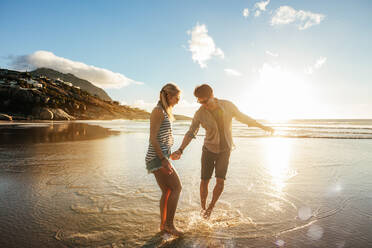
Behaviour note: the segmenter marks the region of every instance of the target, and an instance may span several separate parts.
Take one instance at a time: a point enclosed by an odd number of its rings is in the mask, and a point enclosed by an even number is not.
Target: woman
[[[171,164],[168,160],[171,154],[171,147],[173,143],[172,127],[171,123],[174,119],[172,112],[172,108],[179,102],[181,90],[174,83],[168,83],[160,90],[160,99],[157,105],[153,110],[150,117],[150,142],[146,158],[146,167],[149,173],[153,173],[162,192],[162,195],[160,201],[160,212],[161,222],[160,227],[161,231],[178,236],[183,234],[175,227],[173,222],[181,190],[181,183],[177,173],[173,168]]]

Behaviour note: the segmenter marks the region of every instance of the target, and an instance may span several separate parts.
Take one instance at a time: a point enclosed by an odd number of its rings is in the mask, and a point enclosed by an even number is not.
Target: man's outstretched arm
[[[274,129],[268,126],[263,125],[247,115],[239,111],[239,109],[232,103],[231,102],[234,117],[239,121],[243,123],[248,125],[250,127],[257,127],[272,134],[274,131]]]

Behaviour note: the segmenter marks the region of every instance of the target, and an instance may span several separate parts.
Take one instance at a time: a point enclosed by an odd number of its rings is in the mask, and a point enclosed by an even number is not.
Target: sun
[[[256,110],[259,115],[270,121],[283,121],[295,118],[299,116],[304,116],[306,111],[309,107],[311,102],[311,96],[310,89],[301,77],[290,71],[285,70],[277,65],[275,66],[265,63],[259,73],[260,76],[258,81],[252,91],[252,95],[259,104],[255,105]]]

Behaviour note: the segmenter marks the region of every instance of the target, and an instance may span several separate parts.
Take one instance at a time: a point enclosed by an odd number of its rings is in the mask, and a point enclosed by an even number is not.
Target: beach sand
[[[235,148],[232,152],[224,191],[209,221],[200,217],[199,193],[201,148],[203,143],[203,132],[187,147],[181,160],[173,162],[182,182],[183,187],[175,219],[176,225],[185,232],[185,237],[177,238],[159,234],[159,207],[160,191],[152,174],[147,174],[144,159],[148,144],[148,133],[149,123],[145,121],[90,121],[86,122],[53,122],[15,124],[1,123],[0,131],[0,247],[234,247],[370,247],[372,243],[372,202],[371,187],[372,141],[368,135],[371,124],[335,123],[325,128],[333,130],[330,126],[355,134],[337,134],[327,138],[294,138],[304,134],[298,127],[291,138],[283,134],[291,125],[281,128],[282,135],[272,137],[236,124],[237,130],[234,134]],[[190,122],[175,122],[174,126],[175,138],[175,149],[180,144]],[[319,137],[325,133],[317,131],[321,125],[317,123],[312,127]],[[363,140],[359,136],[364,132],[368,132]],[[215,182],[213,177],[210,186],[210,193]]]

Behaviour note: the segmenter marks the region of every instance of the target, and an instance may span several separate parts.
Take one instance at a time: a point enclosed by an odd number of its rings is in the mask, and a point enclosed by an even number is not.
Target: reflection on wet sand
[[[87,123],[59,122],[0,124],[0,247],[187,247],[370,247],[370,224],[372,200],[370,196],[371,156],[372,144],[370,140],[302,139],[274,138],[235,138],[236,149],[232,154],[225,192],[219,201],[211,218],[206,221],[200,214],[199,192],[201,141],[192,143],[182,159],[172,162],[179,173],[183,186],[175,222],[185,233],[185,237],[177,238],[158,233],[159,214],[158,207],[161,192],[154,177],[145,170],[144,155],[147,150],[149,122],[114,121],[108,122],[95,121]],[[178,132],[184,134],[189,126],[183,125]],[[183,136],[177,135],[174,140],[181,143]],[[120,134],[113,132],[108,130],[119,130]]]
[[[268,174],[270,175],[274,190],[281,192],[285,186],[288,179],[292,177],[295,173],[290,170],[290,162],[292,150],[292,140],[283,138],[273,138],[271,139],[264,139],[261,141],[263,144],[265,153],[264,155],[265,161],[264,166]]]
[[[24,123],[9,125],[0,125],[0,144],[19,144],[44,143],[74,141],[90,140],[104,138],[110,135],[118,135],[120,132],[107,129],[100,126],[92,125],[84,123],[76,123],[72,122],[68,123],[48,123],[48,126],[43,123],[35,123],[30,126],[30,124],[22,124]]]

